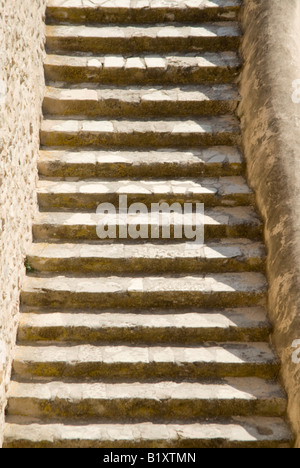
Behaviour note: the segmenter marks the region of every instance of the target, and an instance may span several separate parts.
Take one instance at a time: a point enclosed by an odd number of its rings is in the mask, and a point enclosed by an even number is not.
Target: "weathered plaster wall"
[[[300,361],[295,340],[300,340],[300,86],[294,81],[300,78],[300,0],[244,0],[243,22],[245,33],[242,49],[242,54],[245,60],[241,83],[242,102],[240,108],[243,131],[243,143],[248,166],[248,177],[251,185],[256,190],[258,204],[266,222],[265,233],[268,250],[268,275],[270,284],[269,301],[270,316],[274,326],[273,342],[282,360],[282,378],[289,397],[288,413],[297,437],[297,447],[300,448]]]
[[[3,418],[5,403],[5,391],[10,375],[11,359],[15,340],[19,306],[19,294],[24,272],[24,258],[27,246],[31,239],[31,221],[36,209],[36,200],[35,191],[37,176],[37,160],[38,154],[43,72],[42,65],[44,50],[44,27],[43,18],[46,0],[0,0],[0,171],[0,446],[2,441]]]

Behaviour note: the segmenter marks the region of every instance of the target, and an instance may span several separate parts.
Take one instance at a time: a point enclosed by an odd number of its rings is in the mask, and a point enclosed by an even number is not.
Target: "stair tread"
[[[54,276],[50,274],[37,277],[32,276],[25,279],[21,297],[23,306],[40,306],[77,308],[88,307],[92,309],[115,308],[136,308],[144,307],[148,308],[167,307],[184,308],[188,306],[193,307],[199,305],[206,308],[264,305],[267,291],[267,282],[264,274],[251,272],[241,273],[208,274],[168,276],[152,276],[144,277],[142,272],[139,277],[111,276],[82,276],[79,271],[79,276]]]
[[[70,55],[48,54],[44,61],[46,80],[49,85],[53,82],[86,83],[94,83],[128,85],[132,84],[137,85],[169,84],[229,83],[235,82],[241,67],[241,59],[238,53],[233,51],[220,52],[216,53],[212,52],[181,54],[147,54],[137,52],[136,57],[132,57],[132,52],[112,55],[81,55],[85,52],[77,52],[77,55]]]
[[[153,151],[134,150],[130,151],[121,150],[117,151],[110,150],[84,151],[59,150],[50,148],[45,148],[40,151],[40,156],[38,164],[40,174],[44,176],[51,176],[55,177],[61,175],[74,175],[83,179],[99,176],[103,177],[104,171],[110,170],[109,176],[117,177],[118,173],[121,175],[137,174],[133,171],[149,170],[153,169],[158,174],[164,169],[175,175],[181,174],[183,170],[194,172],[197,169],[204,173],[209,170],[212,174],[228,171],[241,171],[244,163],[241,153],[237,148],[231,147],[212,147],[205,149],[193,149],[180,151],[175,149],[169,149]],[[176,172],[171,172],[174,167]]]
[[[136,58],[124,55],[116,54],[97,56],[77,56],[65,55],[47,54],[44,63],[47,66],[75,67],[84,68],[88,70],[93,68],[100,69],[138,69],[143,70],[150,69],[157,69],[161,72],[169,68],[211,67],[209,68],[224,67],[238,67],[242,64],[237,52],[230,51],[214,53],[213,52],[195,53],[190,53],[185,55],[175,54],[156,55],[150,54],[140,54]]]
[[[41,143],[46,146],[91,147],[119,146],[140,147],[166,147],[174,145],[186,146],[188,143],[192,145],[227,144],[231,145],[240,143],[240,126],[236,117],[229,115],[206,117],[188,120],[184,119],[146,120],[72,120],[43,120],[41,127]]]
[[[214,133],[227,132],[240,133],[240,129],[238,119],[230,115],[225,116],[213,117],[206,117],[190,120],[169,120],[121,120],[44,120],[41,129],[42,133],[53,132],[79,133],[88,132],[98,134],[104,134],[115,133],[120,134],[143,133],[177,134],[208,133]]]
[[[224,225],[232,226],[242,224],[250,224],[256,226],[260,226],[262,223],[255,211],[252,207],[239,207],[229,208],[225,207],[219,208],[205,209],[204,220],[205,225]],[[60,212],[46,212],[44,213],[39,213],[34,223],[36,226],[41,225],[52,225],[75,226],[77,225],[96,226],[101,219],[100,214],[79,212],[68,213]],[[180,219],[176,217],[176,212],[174,215],[174,220],[179,224],[183,219],[186,224],[192,223],[189,220],[190,217],[180,216]],[[144,222],[148,224],[149,222],[148,216],[145,215],[145,219]],[[143,214],[140,218],[141,224],[143,220]],[[112,217],[112,221],[116,222],[115,217]],[[128,222],[131,222],[130,216],[128,216]],[[109,216],[107,216],[107,220],[109,220]],[[137,222],[136,219],[132,222]]]
[[[239,148],[229,147],[215,147],[185,150],[169,149],[153,151],[134,150],[130,151],[121,150],[117,151],[110,150],[86,151],[57,150],[50,148],[41,149],[38,165],[40,175],[46,177],[77,177],[81,180],[96,177],[106,177],[110,179],[129,177],[159,177],[197,176],[211,175],[213,176],[240,175],[243,170],[244,161]]]
[[[238,22],[225,22],[219,22],[190,25],[168,25],[164,24],[146,25],[99,25],[95,26],[77,25],[52,25],[46,27],[46,38],[70,38],[74,39],[79,38],[91,38],[95,39],[99,38],[111,40],[115,38],[125,40],[131,38],[139,39],[145,37],[153,39],[160,38],[164,39],[173,38],[179,38],[206,37],[210,38],[217,37],[237,37],[241,36],[241,30]]]
[[[270,329],[270,325],[265,308],[254,307],[252,308],[228,309],[221,309],[213,311],[196,310],[196,309],[177,311],[171,309],[154,311],[152,310],[142,310],[134,312],[125,311],[121,313],[117,311],[93,313],[86,311],[80,311],[73,313],[55,311],[44,313],[40,309],[39,313],[31,311],[23,312],[20,319],[20,329],[23,330],[27,328],[72,328],[87,328],[93,330],[98,330],[110,328],[122,328],[135,329],[136,327],[156,329],[161,328],[172,329],[176,328],[183,331],[187,329],[205,328],[219,328],[225,330],[231,328],[249,328],[253,329],[264,328]]]
[[[263,244],[259,242],[255,242],[245,239],[224,239],[217,242],[213,242],[206,244],[198,249],[186,249],[186,243],[164,244],[154,244],[150,243],[140,244],[83,244],[61,244],[39,243],[34,244],[29,248],[28,255],[29,260],[34,258],[49,259],[61,259],[61,260],[73,258],[102,258],[113,259],[142,258],[146,259],[173,258],[194,258],[194,257],[207,259],[220,258],[265,258],[265,249]]]
[[[91,2],[90,0],[83,0],[79,3],[78,0],[48,0],[48,8],[62,7],[70,9],[76,8],[80,9],[87,8],[94,10],[100,7],[105,9],[105,7],[112,9],[138,10],[147,8],[156,9],[162,9],[162,7],[176,9],[180,9],[197,8],[202,9],[215,7],[216,5],[220,8],[231,7],[241,7],[241,0],[218,0],[217,3],[210,0],[178,0],[175,2],[172,0],[164,0],[163,3],[156,0],[138,0],[133,3],[128,1],[123,0],[103,1],[99,0]]]
[[[112,181],[108,181],[104,179],[92,179],[81,181],[62,181],[40,180],[38,183],[38,194],[46,194],[50,196],[58,194],[73,195],[114,195],[128,195],[132,196],[147,195],[149,196],[154,195],[171,196],[186,195],[198,197],[200,195],[231,196],[246,194],[253,194],[244,177],[238,176],[198,179],[160,180],[142,181],[144,180],[132,181],[128,180]]]
[[[175,292],[200,292],[204,294],[210,294],[214,292],[245,292],[247,293],[262,292],[266,290],[267,284],[265,276],[260,273],[247,273],[202,274],[204,275],[183,276],[185,275],[172,277],[168,276],[154,277],[120,277],[116,276],[108,277],[70,277],[66,276],[38,277],[27,277],[24,282],[23,292],[42,292],[49,291],[99,294],[104,293],[128,293]]]
[[[41,442],[47,442],[51,445],[62,443],[78,445],[88,443],[101,445],[105,447],[105,443],[116,443],[118,447],[128,444],[145,444],[157,441],[162,441],[169,446],[180,441],[196,441],[194,447],[198,447],[196,442],[207,441],[219,443],[241,443],[239,444],[262,442],[292,442],[292,436],[285,422],[281,418],[237,417],[223,421],[208,421],[191,424],[154,424],[150,422],[137,424],[90,424],[78,425],[56,424],[44,424],[28,420],[27,424],[21,419],[19,424],[9,417],[5,432],[5,444],[11,444],[15,441],[22,441],[34,444]]]
[[[274,383],[255,378],[233,378],[224,380],[214,383],[178,383],[167,381],[156,383],[120,383],[116,384],[96,383],[67,383],[59,382],[37,383],[21,383],[12,381],[10,385],[9,395],[9,399],[26,398],[41,400],[56,399],[68,400],[69,402],[81,400],[133,399],[158,400],[178,399],[183,400],[256,400],[261,399],[266,400],[281,400],[283,404],[287,403],[285,394],[279,385]]]
[[[172,24],[158,23],[150,25],[141,24],[121,25],[63,25],[52,25],[46,27],[46,48],[52,53],[74,54],[81,53],[92,54],[121,53],[133,55],[146,52],[147,53],[175,52],[204,51],[236,50],[239,46],[241,37],[241,30],[238,22],[218,22],[186,24]]]
[[[143,87],[139,86],[130,86],[124,87],[111,86],[87,87],[61,88],[58,83],[56,86],[47,86],[45,92],[45,99],[66,102],[74,101],[79,102],[84,101],[92,103],[108,101],[113,102],[123,102],[136,104],[140,104],[146,102],[157,102],[166,103],[172,101],[179,103],[182,102],[200,102],[211,100],[217,100],[224,101],[228,100],[239,101],[239,94],[236,85],[231,84],[207,86],[203,85],[195,86],[180,86],[176,87],[172,86],[147,86]]]
[[[225,366],[229,364],[233,364],[238,367],[244,364],[267,365],[278,365],[278,360],[268,343],[226,343],[216,345],[210,344],[195,347],[175,346],[162,347],[156,346],[105,346],[85,345],[63,346],[18,346],[16,350],[14,366],[22,362],[26,364],[33,363],[65,363],[75,367],[76,364],[91,363],[102,363],[107,365],[120,364],[136,364],[140,363],[147,364],[155,363],[160,364],[165,363],[176,364],[221,364]]]
[[[150,23],[156,22],[185,21],[227,20],[233,20],[237,18],[237,14],[241,5],[241,0],[218,0],[217,3],[210,0],[186,0],[163,2],[139,0],[133,3],[123,0],[106,2],[102,3],[85,0],[79,4],[76,0],[71,0],[67,2],[62,0],[51,0],[47,6],[47,17],[48,21],[53,22],[98,23],[102,22],[107,23],[118,22],[130,23],[138,21]]]

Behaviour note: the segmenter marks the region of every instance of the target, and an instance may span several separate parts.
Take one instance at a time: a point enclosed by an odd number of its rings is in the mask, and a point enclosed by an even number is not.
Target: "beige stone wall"
[[[5,389],[9,379],[12,354],[15,340],[19,306],[19,293],[25,271],[24,258],[27,246],[31,239],[31,223],[36,207],[36,198],[35,191],[37,176],[37,162],[39,143],[39,133],[41,110],[41,98],[43,91],[43,73],[42,64],[44,53],[44,28],[43,19],[46,0],[0,0],[0,149],[1,153],[0,164],[0,445],[2,436],[3,422],[3,413],[5,405]]]
[[[243,22],[245,31],[242,52],[245,62],[241,84],[242,101],[240,111],[242,121],[244,149],[248,166],[248,177],[251,185],[256,191],[258,204],[265,221],[265,234],[268,251],[268,277],[270,285],[269,298],[269,313],[274,326],[273,342],[282,360],[282,378],[289,397],[288,413],[297,437],[297,447],[300,448],[300,351],[300,272],[300,27],[300,0],[244,0]]]

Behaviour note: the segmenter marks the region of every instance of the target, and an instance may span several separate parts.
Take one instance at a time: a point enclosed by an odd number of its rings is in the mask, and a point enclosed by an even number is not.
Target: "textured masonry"
[[[0,0],[0,130],[0,296],[0,332],[1,350],[5,350],[4,363],[0,362],[0,444],[2,438],[5,395],[10,376],[12,353],[15,342],[16,330],[18,318],[20,289],[25,272],[24,258],[31,241],[32,218],[36,211],[36,186],[40,120],[43,89],[44,26],[43,19],[46,0]]]
[[[242,64],[238,51],[241,35],[239,19],[241,0],[114,0],[49,0],[47,12],[47,57],[45,61],[46,89],[37,193],[40,210],[33,223],[34,244],[27,250],[28,276],[22,283],[22,309],[8,402],[4,447],[13,447],[290,447],[293,441],[286,419],[287,402],[285,393],[277,380],[281,365],[269,341],[271,330],[266,308],[267,284],[265,273],[266,254],[262,236],[263,225],[255,207],[255,194],[246,183],[244,162],[240,147],[243,135],[235,112],[240,100],[237,83]],[[205,246],[188,250],[184,239],[176,239],[173,227],[169,241],[159,233],[156,241],[135,242],[122,239],[117,229],[117,239],[100,242],[96,234],[96,205],[104,201],[116,203],[120,194],[126,194],[129,200],[149,204],[162,200],[181,203],[196,201],[205,203]],[[240,107],[243,124],[252,105],[243,113],[245,98]],[[244,11],[245,18],[254,11],[250,0]],[[251,171],[251,147],[245,148]],[[148,219],[141,217],[141,225],[150,229]],[[129,216],[127,223],[131,227],[135,220]],[[290,398],[291,410],[296,402]]]
[[[258,204],[265,220],[265,237],[269,254],[267,264],[269,284],[269,314],[274,327],[273,341],[282,359],[282,377],[289,396],[288,414],[298,438],[296,446],[300,448],[300,363],[293,362],[293,353],[297,350],[292,346],[294,341],[300,339],[300,198],[300,160],[299,156],[300,140],[299,122],[300,118],[300,104],[292,101],[292,96],[295,91],[293,84],[300,76],[300,36],[299,32],[300,6],[298,0],[266,0],[262,2],[254,0],[245,0],[243,19],[245,32],[242,51],[245,62],[241,84],[242,104],[240,110],[243,132],[243,145],[247,161],[249,181],[256,192]]]

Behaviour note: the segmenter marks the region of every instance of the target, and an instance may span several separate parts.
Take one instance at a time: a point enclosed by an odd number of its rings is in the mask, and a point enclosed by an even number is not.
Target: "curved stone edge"
[[[295,86],[295,80],[300,79],[300,2],[296,0],[243,0],[242,21],[245,34],[241,48],[241,53],[245,62],[240,83],[242,99],[239,109],[243,133],[243,146],[248,168],[248,181],[257,194],[257,203],[265,222],[265,237],[268,250],[269,310],[270,317],[274,327],[273,342],[281,358],[282,364],[282,380],[289,396],[288,415],[297,438],[296,445],[300,449],[300,361],[300,354],[295,347],[295,340],[300,340],[300,167],[300,84],[298,94]]]

